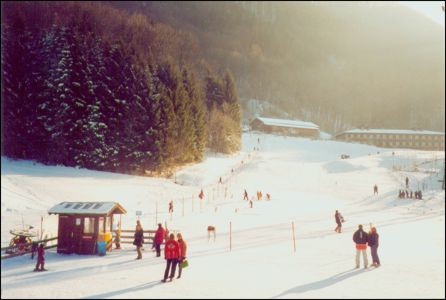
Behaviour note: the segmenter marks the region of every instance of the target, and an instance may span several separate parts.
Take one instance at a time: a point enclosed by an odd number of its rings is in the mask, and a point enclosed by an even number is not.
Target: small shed
[[[57,253],[96,254],[98,251],[97,246],[97,242],[107,242],[111,247],[112,230],[114,214],[125,214],[126,210],[117,202],[63,202],[51,208],[48,212],[50,214],[59,214],[58,231],[58,240]]]

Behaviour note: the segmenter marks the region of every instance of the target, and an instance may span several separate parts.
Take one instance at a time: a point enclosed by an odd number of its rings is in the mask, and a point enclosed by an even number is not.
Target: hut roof
[[[298,120],[294,120],[278,119],[271,118],[257,117],[256,119],[260,120],[262,123],[268,126],[273,126],[288,127],[299,128],[314,129],[319,130],[319,126],[311,122],[306,122]]]
[[[94,214],[92,215],[125,214],[126,211],[119,203],[115,202],[62,202],[49,209],[48,212],[50,214],[60,214],[83,215],[87,214],[89,215]]]

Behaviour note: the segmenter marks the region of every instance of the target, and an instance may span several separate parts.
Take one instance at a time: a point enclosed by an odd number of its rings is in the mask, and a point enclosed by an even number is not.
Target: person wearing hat
[[[354,233],[353,238],[354,243],[355,241],[356,247],[356,268],[360,268],[360,254],[362,253],[363,256],[364,268],[368,268],[368,262],[366,250],[367,250],[368,234],[363,230],[363,226],[361,224],[358,226],[358,230]]]

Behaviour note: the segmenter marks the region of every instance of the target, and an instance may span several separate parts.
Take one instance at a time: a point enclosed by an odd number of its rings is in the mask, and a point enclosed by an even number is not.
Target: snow
[[[1,298],[445,298],[445,194],[441,187],[444,170],[444,152],[378,148],[373,146],[330,141],[247,133],[243,136],[243,150],[235,155],[206,154],[206,159],[201,163],[185,167],[169,179],[134,176],[56,166],[46,166],[30,161],[12,161],[2,156],[1,177],[1,246],[7,245],[10,239],[9,230],[24,223],[40,229],[40,216],[44,216],[43,233],[55,236],[57,232],[57,216],[47,214],[49,208],[63,201],[104,201],[119,202],[128,212],[123,217],[123,228],[134,228],[137,210],[142,211],[141,221],[144,229],[154,229],[156,222],[167,222],[169,229],[181,231],[188,245],[189,267],[183,270],[183,277],[170,283],[161,283],[166,261],[150,251],[150,245],[145,246],[142,260],[137,261],[134,246],[129,245],[104,256],[63,255],[47,249],[45,266],[50,271],[41,273],[32,272],[35,262],[28,255],[1,261]],[[354,269],[355,251],[351,236],[361,222],[368,231],[369,222],[376,226],[380,237],[379,255],[382,263],[381,268]],[[410,180],[410,190],[423,189],[423,200],[397,199],[398,190],[404,188],[406,175]],[[252,198],[257,190],[271,194],[271,201],[253,200],[252,210],[242,198],[244,188]],[[334,212],[337,208],[346,220],[341,234],[335,233]],[[206,228],[210,225],[216,226],[217,240],[208,242]],[[171,217],[167,212],[169,200],[174,200],[174,212]],[[292,221],[295,225],[296,253],[292,241]],[[201,206],[197,196],[202,187],[205,195]],[[379,186],[379,195],[373,196],[373,184]],[[232,225],[232,247],[230,251],[229,230]],[[349,154],[351,158],[340,160],[340,154]],[[221,175],[223,184],[217,184]],[[159,213],[156,220],[156,205]]]

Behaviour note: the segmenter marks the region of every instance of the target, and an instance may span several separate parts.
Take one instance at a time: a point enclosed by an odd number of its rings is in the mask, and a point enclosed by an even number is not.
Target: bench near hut
[[[117,202],[63,202],[51,208],[48,212],[50,214],[59,214],[58,231],[58,238],[57,253],[98,254],[98,245],[104,242],[107,250],[111,250],[112,242],[112,227],[115,214],[125,214],[126,210]]]

